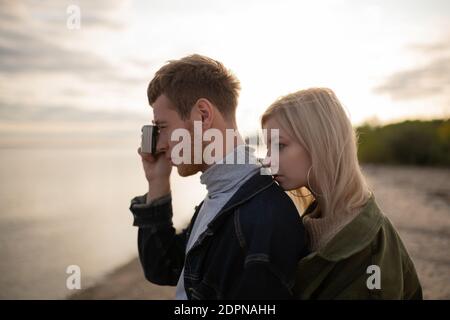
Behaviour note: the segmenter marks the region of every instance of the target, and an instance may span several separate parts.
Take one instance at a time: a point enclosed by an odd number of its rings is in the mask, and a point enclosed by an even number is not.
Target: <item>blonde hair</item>
[[[296,193],[304,196],[297,199],[304,210],[315,198],[306,196],[312,192],[316,198],[322,215],[326,216],[350,213],[364,205],[371,195],[361,171],[357,157],[357,138],[348,116],[333,91],[327,88],[312,88],[295,92],[282,97],[275,101],[264,113],[261,120],[263,125],[269,118],[275,117],[284,130],[307,150],[312,164],[308,177],[309,191],[302,187],[296,190]],[[313,186],[309,185],[311,181],[315,182]]]

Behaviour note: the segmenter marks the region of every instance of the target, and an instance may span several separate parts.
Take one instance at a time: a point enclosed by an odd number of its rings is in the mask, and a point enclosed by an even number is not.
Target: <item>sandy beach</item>
[[[415,264],[423,289],[424,299],[450,299],[450,256],[449,252],[450,242],[450,169],[365,165],[364,170],[369,184],[375,194],[376,200],[397,229],[405,244]],[[138,259],[133,260],[103,277],[96,284],[69,297],[69,299],[173,299],[175,291],[174,287],[154,285],[145,280]]]

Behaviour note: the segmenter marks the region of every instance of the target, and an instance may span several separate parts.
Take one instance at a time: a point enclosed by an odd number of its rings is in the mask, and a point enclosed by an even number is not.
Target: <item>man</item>
[[[140,260],[146,277],[150,282],[161,285],[176,285],[176,299],[292,299],[297,263],[306,254],[305,233],[296,207],[270,176],[262,174],[251,149],[245,145],[237,129],[235,116],[240,86],[239,81],[218,61],[199,55],[191,55],[178,60],[171,61],[158,70],[150,83],[147,91],[149,102],[153,109],[155,123],[159,129],[156,155],[143,153],[139,150],[149,188],[147,194],[133,198],[130,208],[134,216],[134,225],[138,227],[138,248]],[[176,165],[178,172],[181,176],[189,176],[201,172],[200,182],[205,184],[208,193],[203,202],[198,206],[188,227],[178,234],[173,227],[170,184],[169,179],[172,165]],[[222,148],[215,150],[213,164],[203,156],[207,147],[206,143],[195,140],[196,129],[205,134],[209,129],[219,133],[215,138]],[[172,134],[181,131],[188,132],[195,138],[191,140],[191,148],[175,152],[180,141],[172,141]],[[242,164],[227,164],[237,158],[248,160]],[[227,131],[233,130],[232,140],[226,139]],[[180,163],[180,157],[185,160]]]

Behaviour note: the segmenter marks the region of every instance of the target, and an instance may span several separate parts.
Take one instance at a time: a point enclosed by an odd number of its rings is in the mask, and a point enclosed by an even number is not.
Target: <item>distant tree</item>
[[[359,139],[359,144],[358,155],[361,162],[421,165],[433,165],[450,166],[450,119],[444,120],[420,121],[419,120],[409,121],[383,126],[373,126],[367,123],[361,126],[356,129]]]

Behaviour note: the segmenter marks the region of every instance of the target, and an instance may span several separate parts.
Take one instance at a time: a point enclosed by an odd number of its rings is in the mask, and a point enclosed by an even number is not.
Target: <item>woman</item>
[[[264,129],[279,129],[279,141],[268,141],[269,150],[265,165],[279,168],[273,177],[283,189],[289,191],[305,210],[302,216],[308,235],[308,241],[311,254],[301,260],[298,264],[296,294],[301,299],[422,299],[422,290],[414,266],[399,236],[387,217],[383,215],[366,183],[358,162],[356,136],[349,119],[334,93],[328,88],[314,88],[296,92],[283,97],[273,103],[262,116],[262,125]],[[271,163],[270,154],[278,147],[278,164]]]

